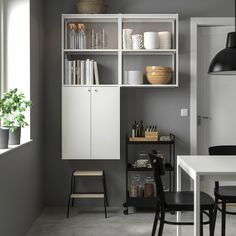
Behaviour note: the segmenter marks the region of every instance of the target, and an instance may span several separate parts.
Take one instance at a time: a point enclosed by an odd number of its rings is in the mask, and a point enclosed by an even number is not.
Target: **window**
[[[30,99],[30,0],[0,0],[1,12],[1,93],[9,90],[13,88],[18,88],[18,90],[24,93],[27,99]],[[30,126],[23,129],[22,132],[22,141],[30,140]],[[29,124],[30,122],[30,111],[26,114],[26,118]]]
[[[3,17],[4,19],[3,14],[3,0],[0,0],[0,96],[4,90],[3,78],[4,72],[3,67],[4,69],[3,65],[4,65],[3,61],[4,57],[4,50],[3,52],[4,47],[3,28],[4,22]]]

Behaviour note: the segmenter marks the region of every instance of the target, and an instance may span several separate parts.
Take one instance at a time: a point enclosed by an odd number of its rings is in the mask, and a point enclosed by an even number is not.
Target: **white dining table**
[[[177,191],[181,191],[181,177],[182,171],[186,172],[193,180],[194,184],[194,189],[193,187],[194,193],[194,236],[200,236],[200,180],[203,176],[207,176],[207,178],[217,181],[223,180],[232,181],[236,181],[236,156],[220,156],[198,155],[188,155],[182,156],[177,156]],[[177,212],[177,222],[181,222],[181,212]],[[177,236],[181,236],[181,226],[177,226]]]

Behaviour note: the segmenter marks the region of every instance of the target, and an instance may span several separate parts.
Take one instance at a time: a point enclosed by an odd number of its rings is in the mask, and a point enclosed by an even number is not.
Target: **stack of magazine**
[[[71,60],[65,59],[65,71],[64,69],[65,77],[64,84],[67,85],[90,85],[94,84],[98,85],[99,83],[98,66],[96,61],[88,59],[86,60]]]

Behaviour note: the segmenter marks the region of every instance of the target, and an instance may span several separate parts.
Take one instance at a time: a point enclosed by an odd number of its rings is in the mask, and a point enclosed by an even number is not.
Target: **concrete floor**
[[[90,210],[92,209],[84,209],[79,211],[77,208],[72,209],[70,218],[66,219],[66,208],[46,208],[32,226],[27,235],[28,236],[150,236],[154,217],[154,213],[142,212],[131,213],[128,215],[123,215],[123,209],[113,208],[108,210],[108,217],[106,220],[104,217],[103,209],[101,208]],[[227,223],[226,236],[236,236],[236,216],[227,216]],[[176,236],[176,226],[164,225],[164,232],[163,236]],[[185,236],[193,236],[193,226],[183,226],[182,235]],[[218,217],[216,227],[215,236],[220,236],[220,217]],[[184,213],[182,218],[190,220],[192,219],[192,213]],[[204,235],[209,235],[208,226],[204,226]],[[175,220],[175,216],[167,214],[167,219]]]

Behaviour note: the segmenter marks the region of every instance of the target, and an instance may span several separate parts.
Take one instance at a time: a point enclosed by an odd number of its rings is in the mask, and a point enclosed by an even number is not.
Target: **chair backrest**
[[[215,146],[209,147],[208,152],[209,150],[209,155],[236,155],[236,146],[234,145],[222,145],[220,146]]]
[[[209,150],[209,155],[236,155],[236,146],[234,145],[221,145],[219,146],[215,146],[209,147],[208,152]],[[219,187],[219,183],[217,180],[215,183],[215,189],[218,189]]]
[[[161,176],[163,176],[165,173],[165,168],[163,163],[163,159],[157,155],[155,151],[152,151],[152,153],[149,153],[150,162],[152,166],[154,177],[156,185],[156,189],[158,201],[159,199],[162,205],[163,204],[165,203],[165,196],[164,189]]]

